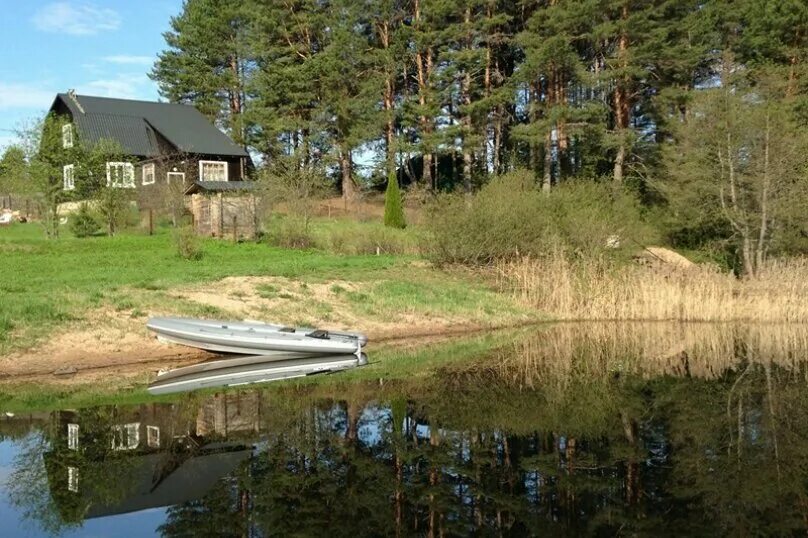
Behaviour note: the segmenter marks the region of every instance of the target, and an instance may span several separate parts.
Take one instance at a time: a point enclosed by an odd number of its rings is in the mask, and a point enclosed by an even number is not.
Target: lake
[[[0,418],[0,518],[3,536],[478,536],[617,535],[736,536],[805,534],[808,517],[808,329],[798,326],[597,324],[552,326],[505,335],[489,346],[447,348],[437,344],[406,362],[408,372],[397,372],[392,358],[380,359],[364,374],[340,373],[323,382],[293,382],[156,399],[143,395],[142,403],[65,409],[29,410]]]

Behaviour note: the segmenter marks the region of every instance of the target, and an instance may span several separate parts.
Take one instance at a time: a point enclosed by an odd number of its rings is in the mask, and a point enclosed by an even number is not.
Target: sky
[[[15,140],[14,130],[26,122],[43,115],[53,102],[56,93],[74,89],[80,94],[110,97],[155,100],[159,97],[156,85],[147,76],[159,52],[166,47],[161,33],[168,30],[170,17],[179,13],[183,0],[66,0],[62,1],[32,0],[0,0],[0,136],[0,150]]]

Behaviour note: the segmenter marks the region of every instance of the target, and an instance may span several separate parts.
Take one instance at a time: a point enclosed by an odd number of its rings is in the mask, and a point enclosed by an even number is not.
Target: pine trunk
[[[433,154],[431,148],[431,140],[432,126],[431,119],[426,112],[428,104],[429,82],[432,66],[432,59],[429,47],[424,50],[418,50],[415,55],[417,72],[419,101],[421,111],[419,118],[423,165],[422,175],[424,183],[431,189],[436,188],[437,181],[433,174]],[[421,17],[420,0],[414,0],[414,24],[417,31],[420,27]]]
[[[628,15],[628,5],[624,4],[621,13],[623,24],[618,42],[618,63],[622,72],[615,86],[614,93],[614,100],[615,128],[618,138],[618,145],[614,163],[613,178],[616,183],[622,183],[624,176],[625,163],[627,152],[627,133],[630,123],[629,81],[625,72],[627,68],[628,36],[625,26]]]
[[[346,205],[354,201],[356,197],[356,186],[352,177],[352,158],[350,149],[349,149],[344,145],[340,147],[339,158],[339,163],[341,175],[341,184],[343,201],[344,201]]]

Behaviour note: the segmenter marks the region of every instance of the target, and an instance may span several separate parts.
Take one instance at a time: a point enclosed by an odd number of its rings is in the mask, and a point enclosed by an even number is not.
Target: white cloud
[[[31,84],[9,83],[0,82],[0,110],[8,109],[31,108],[45,109],[49,107],[55,97],[56,92],[38,85]]]
[[[155,58],[148,56],[126,55],[111,55],[103,58],[104,61],[110,63],[126,65],[149,65],[154,64]]]
[[[139,73],[128,73],[123,74],[119,74],[112,78],[97,79],[78,87],[76,91],[80,94],[84,94],[103,97],[110,97],[128,99],[148,99],[153,90],[153,83],[145,74]]]
[[[93,35],[103,31],[115,30],[121,25],[121,17],[117,12],[111,9],[98,7],[92,4],[63,1],[50,3],[42,7],[34,14],[32,21],[38,30],[47,32],[60,33],[77,36]]]

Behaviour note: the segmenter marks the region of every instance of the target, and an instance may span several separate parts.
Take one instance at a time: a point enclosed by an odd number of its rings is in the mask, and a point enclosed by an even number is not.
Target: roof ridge
[[[86,98],[106,100],[111,100],[131,102],[165,105],[177,105],[191,107],[195,108],[193,104],[187,103],[164,101],[157,101],[142,99],[134,99],[115,97],[100,96],[81,94],[74,94],[78,98]],[[62,93],[59,95],[69,95],[66,93]]]

